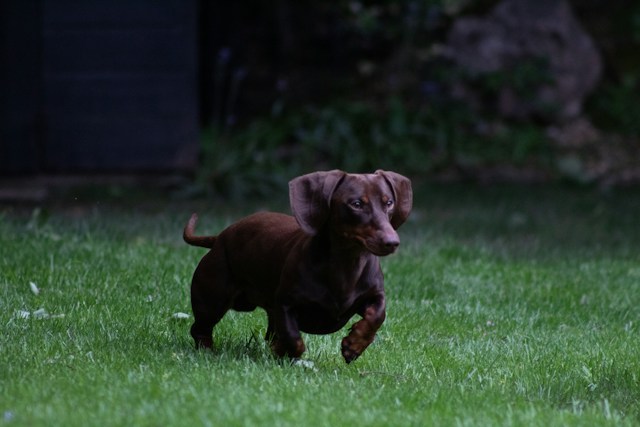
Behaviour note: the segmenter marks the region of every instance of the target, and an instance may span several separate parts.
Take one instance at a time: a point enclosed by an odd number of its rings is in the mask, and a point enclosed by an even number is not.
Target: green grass
[[[356,362],[346,366],[338,352],[342,332],[327,336],[306,336],[306,359],[314,362],[314,370],[273,360],[261,338],[265,329],[265,315],[259,311],[249,314],[229,313],[215,329],[215,354],[194,350],[188,332],[190,320],[173,319],[174,312],[190,313],[188,283],[203,250],[181,243],[181,226],[195,208],[203,216],[199,230],[215,231],[252,209],[246,206],[220,208],[212,202],[184,203],[157,201],[136,212],[133,203],[64,205],[45,211],[5,208],[0,213],[0,426],[206,425],[223,426],[354,426],[459,426],[640,425],[640,192],[631,190],[605,195],[582,189],[538,187],[499,187],[425,186],[417,190],[414,216],[400,231],[403,241],[400,252],[384,260],[389,313],[375,343]],[[20,318],[19,312],[43,309],[50,313],[48,318]],[[37,296],[29,289],[31,281],[41,290]],[[283,209],[285,204],[279,199],[270,208]]]

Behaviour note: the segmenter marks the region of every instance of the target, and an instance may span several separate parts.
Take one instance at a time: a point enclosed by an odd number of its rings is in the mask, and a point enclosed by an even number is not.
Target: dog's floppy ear
[[[301,176],[294,179],[289,182],[289,190],[291,209],[299,225],[307,234],[314,235],[320,230],[329,217],[330,209],[330,203],[333,192],[341,180],[346,176],[345,172],[338,170],[323,172],[316,172]]]
[[[397,173],[389,171],[378,170],[374,173],[380,175],[385,179],[392,189],[394,193],[395,203],[395,210],[391,219],[390,222],[393,228],[397,229],[405,222],[409,215],[412,208],[412,204],[413,198],[411,181],[407,178]]]

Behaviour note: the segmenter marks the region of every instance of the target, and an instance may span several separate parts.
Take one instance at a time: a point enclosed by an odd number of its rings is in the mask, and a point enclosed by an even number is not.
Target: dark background
[[[526,13],[494,19],[502,2],[485,0],[346,1],[320,2],[305,0],[252,1],[158,0],[113,1],[99,0],[9,0],[0,4],[0,176],[16,176],[109,173],[184,173],[205,188],[224,193],[268,192],[292,176],[315,169],[342,168],[359,172],[380,167],[431,179],[487,181],[567,181],[608,186],[636,184],[640,179],[640,116],[638,71],[640,67],[640,5],[622,0],[553,1],[507,0]],[[580,31],[593,47],[596,79],[577,98],[578,110],[568,114],[539,94],[560,87],[558,72],[564,81],[579,80],[593,67],[570,69],[580,59],[564,58],[564,68],[555,65],[559,57],[574,52],[572,31]],[[525,47],[495,69],[479,70],[466,65],[459,52],[485,49],[496,43],[508,46],[513,36]],[[560,5],[568,7],[569,18],[546,17]],[[541,53],[530,47],[556,43]],[[466,27],[466,39],[455,36]],[[469,32],[476,24],[482,29]]]

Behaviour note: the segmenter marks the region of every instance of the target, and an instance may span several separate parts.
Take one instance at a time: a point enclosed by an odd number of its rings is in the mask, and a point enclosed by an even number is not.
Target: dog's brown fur
[[[408,179],[394,172],[378,171],[373,174],[350,174],[336,170],[312,173],[290,181],[290,201],[294,216],[265,212],[251,215],[228,227],[217,236],[193,236],[198,216],[193,215],[184,229],[184,240],[189,244],[212,249],[201,260],[193,276],[191,291],[192,307],[195,319],[191,333],[198,347],[212,348],[212,329],[228,310],[251,311],[258,307],[264,308],[268,316],[266,338],[277,356],[299,358],[306,349],[300,333],[325,334],[335,332],[344,326],[355,313],[362,316],[342,341],[342,354],[347,363],[356,359],[371,343],[385,318],[385,295],[378,257],[393,253],[400,243],[396,230],[408,218],[412,205],[412,187]]]

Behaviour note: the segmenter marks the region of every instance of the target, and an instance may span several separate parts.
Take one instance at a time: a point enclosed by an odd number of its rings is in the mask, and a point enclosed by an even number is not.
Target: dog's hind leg
[[[191,333],[197,348],[204,348],[213,349],[212,332],[214,327],[231,307],[233,300],[233,292],[228,279],[226,269],[217,267],[226,263],[224,259],[209,252],[203,259],[194,273],[191,289],[191,300],[194,317],[194,322],[191,328]]]

